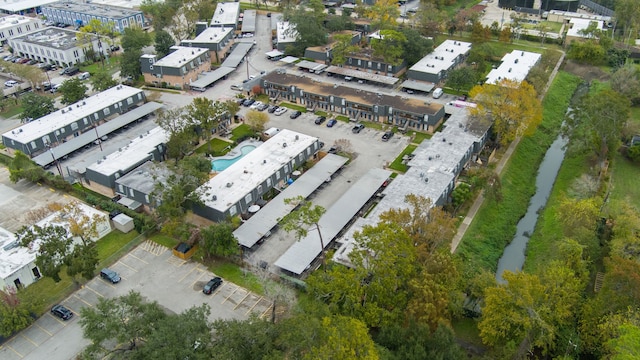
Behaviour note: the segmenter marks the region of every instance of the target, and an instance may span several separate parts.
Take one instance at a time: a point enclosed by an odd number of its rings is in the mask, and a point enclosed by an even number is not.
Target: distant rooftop
[[[158,60],[154,64],[154,66],[172,67],[177,68],[181,67],[202,55],[209,52],[209,49],[205,48],[177,46],[172,47],[173,52]]]
[[[256,20],[257,14],[256,10],[245,10],[243,14],[241,31],[244,33],[249,32],[255,32],[256,28]]]
[[[605,16],[594,14],[590,14],[573,12],[557,10],[551,10],[548,14],[563,16],[567,18],[571,18],[584,19],[599,21],[611,21],[611,16]]]
[[[217,4],[215,11],[210,24],[211,27],[226,26],[235,26],[237,22],[240,11],[240,2],[222,2]]]
[[[0,17],[0,31],[4,30],[3,29],[12,27],[27,23],[35,22],[42,23],[41,19],[19,15],[7,15],[9,16]]]
[[[134,139],[126,146],[113,153],[106,156],[86,168],[106,176],[110,176],[120,171],[127,170],[136,165],[151,157],[150,153],[160,144],[168,142],[169,134],[160,127],[156,127]]]
[[[141,13],[142,11],[125,8],[106,5],[98,5],[90,3],[82,3],[66,1],[64,2],[58,2],[47,5],[46,7],[49,8],[67,11],[71,11],[91,15],[100,18],[106,17],[106,18],[119,20],[119,19],[131,17]]]
[[[581,19],[577,18],[570,18],[570,27],[567,32],[567,36],[572,37],[578,37],[587,38],[594,35],[588,35],[583,34],[580,32],[585,30],[593,23],[597,24],[596,29],[603,30],[604,22],[600,20]]]
[[[292,24],[288,22],[277,22],[277,43],[291,43],[297,40],[298,33],[295,28],[295,24]]]
[[[41,7],[48,4],[54,3],[60,0],[16,0],[12,1],[10,0],[6,0],[0,3],[0,10],[8,12],[13,13],[34,8]]]
[[[233,31],[233,27],[209,27],[193,39],[182,40],[182,44],[193,43],[218,43],[226,37],[229,33]]]
[[[76,36],[79,32],[78,31],[65,29],[54,27],[47,27],[45,29],[20,36],[14,38],[13,40],[22,42],[56,49],[67,50],[79,46]]]
[[[507,79],[518,82],[524,81],[530,70],[540,61],[541,54],[517,50],[513,50],[512,52],[505,55],[502,59],[502,63],[498,68],[491,70],[486,79],[486,83],[492,84]]]
[[[143,90],[125,85],[118,85],[104,91],[91,96],[76,103],[65,107],[52,113],[16,128],[3,134],[4,137],[18,141],[24,144],[41,138],[59,129],[83,118],[92,115],[97,111],[105,108],[135,95],[143,93]]]
[[[267,141],[209,180],[209,181],[197,190],[206,192],[201,197],[206,206],[224,212],[239,201],[258,185],[263,183],[277,171],[286,165],[293,159],[318,140],[318,138],[289,130],[283,129]]]
[[[467,54],[470,50],[472,45],[471,43],[452,40],[445,40],[441,45],[435,48],[433,52],[428,54],[410,68],[410,70],[432,74],[438,74],[442,71],[449,69],[454,64],[454,60],[460,55]]]
[[[158,183],[164,183],[167,178],[171,175],[171,172],[164,163],[155,163],[151,161],[147,161],[133,170],[116,180],[116,184],[120,184],[145,194],[151,194]]]

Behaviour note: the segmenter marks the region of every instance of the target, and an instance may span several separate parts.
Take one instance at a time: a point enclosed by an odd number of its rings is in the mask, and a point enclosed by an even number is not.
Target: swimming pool
[[[255,149],[257,147],[254,145],[245,145],[240,148],[240,154],[232,158],[219,158],[212,161],[212,170],[218,172],[222,171],[226,169],[240,159]]]

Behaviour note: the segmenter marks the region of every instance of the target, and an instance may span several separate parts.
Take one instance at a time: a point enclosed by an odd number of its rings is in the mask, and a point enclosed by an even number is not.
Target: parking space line
[[[91,307],[93,307],[93,305],[83,299],[75,294],[74,293],[74,297],[83,302]],[[72,310],[73,312],[77,314],[77,312]]]
[[[260,316],[261,319],[265,317],[270,310],[272,309],[272,305],[270,305]]]
[[[25,335],[21,333],[20,332],[20,336],[24,338],[26,340],[31,343],[36,347],[38,347],[38,344],[36,343],[28,337]]]
[[[255,304],[249,308],[247,312],[246,311],[245,316],[248,316],[251,311],[261,302],[264,298],[261,296]]]
[[[11,350],[21,358],[25,357],[23,356],[25,355],[23,355],[17,351],[11,346],[10,345],[6,345],[8,349],[9,348]]]
[[[123,265],[129,268],[135,272],[138,272],[138,270],[132,267],[121,261],[118,261],[118,263]],[[129,255],[131,255],[130,253]]]
[[[180,282],[181,282],[197,268],[198,267],[193,267],[190,271],[185,274],[179,281]]]
[[[131,253],[128,255],[146,264],[148,264],[148,262],[136,256],[132,253]]]
[[[36,323],[33,324],[48,335],[50,336],[54,335],[47,330],[41,326]]]
[[[192,287],[195,286],[196,283],[201,279],[204,274],[205,276],[205,271],[198,269],[198,270],[202,272],[201,273],[198,277],[191,285]]]
[[[230,297],[234,295],[236,291],[241,287],[237,286],[231,294],[225,298],[221,304],[224,304]]]
[[[238,302],[234,308],[235,311],[249,295],[251,295],[250,291],[249,293],[248,291],[247,293],[243,299]]]
[[[102,294],[88,286],[85,286],[85,288],[93,292],[97,295],[104,298],[104,296]],[[111,286],[113,287],[112,284]]]
[[[66,326],[66,323],[60,319],[56,316],[55,316],[50,313],[49,312],[49,316],[50,316],[64,326]]]

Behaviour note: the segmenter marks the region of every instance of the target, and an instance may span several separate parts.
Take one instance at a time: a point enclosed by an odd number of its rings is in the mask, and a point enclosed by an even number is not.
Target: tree
[[[179,0],[160,1],[152,0],[143,0],[140,5],[140,9],[146,14],[150,15],[153,20],[152,22],[155,32],[162,31],[166,28],[168,28],[172,25],[174,16],[181,5],[183,1]]]
[[[392,29],[396,28],[397,23],[397,19],[400,15],[400,11],[396,0],[379,0],[372,5],[367,7],[365,11],[366,16],[371,20],[372,29],[377,30]]]
[[[443,30],[446,17],[445,13],[438,9],[435,4],[428,2],[420,2],[419,9],[417,13],[418,29],[421,35],[429,37],[434,37]]]
[[[117,85],[118,83],[112,76],[109,72],[103,70],[95,72],[90,79],[90,82],[94,90],[100,92],[108,89]]]
[[[364,323],[359,320],[353,318],[337,315],[339,316],[327,317],[322,320],[319,344],[315,346],[305,355],[304,359],[313,360],[349,360],[353,359],[376,360],[379,358],[375,344],[368,334],[368,330]]]
[[[404,54],[403,57],[409,67],[416,63],[432,50],[433,46],[433,40],[428,39],[420,35],[420,33],[412,28],[407,27],[400,30],[407,40],[403,45],[403,50]]]
[[[140,64],[140,58],[142,55],[142,51],[138,49],[130,49],[132,50],[124,51],[120,61],[121,73],[121,77],[130,77],[135,80],[139,78],[142,74]]]
[[[449,72],[447,76],[446,85],[451,88],[458,92],[463,89],[469,89],[476,85],[478,78],[477,72],[468,66],[463,66]]]
[[[71,202],[63,207],[60,213],[63,220],[67,222],[68,226],[68,231],[72,239],[79,239],[81,243],[75,245],[71,254],[67,262],[67,274],[72,277],[79,274],[85,279],[89,280],[93,278],[95,274],[95,270],[98,263],[98,254],[94,242],[97,238],[98,234],[98,226],[103,220],[97,213],[91,217],[86,214],[79,206],[78,202]]]
[[[410,321],[406,326],[395,324],[382,328],[375,339],[378,344],[391,352],[386,358],[390,360],[412,360],[435,359],[461,360],[466,358],[465,354],[457,343],[455,335],[451,328],[442,324],[433,332],[425,325]]]
[[[86,349],[86,353],[92,355],[124,352],[137,349],[145,339],[148,339],[166,316],[159,304],[155,302],[151,303],[145,303],[140,293],[131,291],[126,295],[115,298],[100,298],[97,305],[93,307],[85,307],[81,309],[81,317],[79,321],[83,331],[83,336],[93,343]],[[109,346],[115,342],[115,346]]]
[[[153,40],[150,34],[139,27],[133,26],[125,27],[121,42],[123,49],[123,55],[121,59],[121,76],[125,77],[130,75],[133,79],[137,79],[141,74],[140,64],[139,62],[142,55],[142,48],[151,44]]]
[[[486,84],[473,87],[469,93],[470,97],[477,103],[477,107],[469,110],[472,116],[489,120],[493,122],[493,128],[501,144],[506,145],[515,139],[524,135],[532,134],[542,120],[542,107],[534,88],[525,81],[519,83],[505,78],[498,84]]]
[[[393,30],[380,30],[380,39],[372,39],[371,45],[374,51],[372,55],[384,58],[384,62],[396,65],[400,64],[403,60],[403,55],[404,45],[407,41],[407,40],[403,33]]]
[[[166,30],[160,30],[155,33],[155,48],[158,58],[162,58],[170,53],[170,48],[175,45],[175,41],[171,35]]]
[[[9,167],[10,177],[9,177],[11,182],[16,183],[21,179],[25,179],[33,183],[37,183],[46,177],[46,173],[43,168],[32,161],[30,157],[19,151],[16,151]]]
[[[343,11],[341,16],[330,16],[325,25],[328,32],[336,32],[344,30],[354,30],[355,26],[351,19],[349,15],[348,16],[344,10]]]
[[[217,223],[202,229],[202,247],[205,253],[209,256],[215,256],[226,257],[239,254],[240,252],[239,246],[237,240],[233,234],[233,227],[228,223]]]
[[[34,319],[30,308],[21,301],[17,294],[17,289],[11,286],[0,290],[0,336],[7,338],[30,325]]]
[[[286,215],[284,218],[278,219],[280,227],[287,232],[294,232],[298,241],[308,235],[309,227],[314,226],[319,238],[321,249],[320,257],[323,264],[323,268],[326,272],[325,256],[324,258],[325,247],[319,222],[322,216],[327,211],[323,207],[318,205],[314,206],[311,202],[306,200],[301,196],[285,199],[284,202],[287,205],[295,208],[295,210]]]
[[[286,49],[287,53],[291,53],[293,55],[303,55],[306,48],[325,44],[327,39],[327,35],[322,23],[318,18],[310,17],[304,7],[299,7],[293,11],[289,20],[291,24],[290,30],[293,34],[297,35],[295,44]]]
[[[186,129],[188,125],[185,116],[186,107],[177,107],[179,108],[174,108],[160,111],[156,119],[156,124],[164,130],[170,134],[180,133]]]
[[[594,40],[589,40],[585,41],[574,41],[570,43],[569,49],[567,53],[567,58],[575,60],[579,62],[595,65],[601,64],[604,60],[605,54],[605,49]]]
[[[276,340],[278,335],[278,330],[277,325],[252,316],[249,320],[242,321],[238,320],[218,320],[213,323],[214,333],[214,339],[212,349],[217,359],[237,360],[273,358],[274,359],[283,358],[282,352],[278,349]]]
[[[219,125],[222,118],[226,113],[226,109],[223,103],[202,97],[195,97],[191,104],[186,107],[184,117],[191,125],[201,128],[208,145],[208,150],[211,151],[211,146],[210,141],[213,133]]]
[[[245,116],[245,122],[250,128],[253,132],[260,133],[265,130],[265,125],[270,121],[269,117],[266,113],[255,110],[249,110]]]
[[[616,150],[620,142],[620,137],[629,117],[630,111],[630,102],[625,98],[618,95],[615,91],[609,89],[605,89],[594,93],[590,93],[584,96],[572,114],[566,118],[569,125],[568,129],[572,134],[575,140],[575,144],[578,149],[591,150],[597,155],[600,162],[604,160],[611,150]]]
[[[77,102],[85,98],[88,88],[84,85],[80,79],[76,78],[72,78],[67,80],[63,82],[58,90],[62,95],[61,102],[66,105],[72,104]]]
[[[347,56],[351,53],[358,50],[357,46],[352,44],[352,39],[353,39],[351,34],[338,34],[333,36],[335,43],[331,53],[332,57],[331,60],[331,64],[336,65],[344,65],[347,60]]]
[[[613,73],[609,82],[611,89],[619,93],[624,96],[630,101],[636,105],[640,100],[640,75],[634,64],[627,64],[620,67]]]
[[[28,93],[20,97],[21,104],[24,109],[20,116],[21,122],[27,122],[42,117],[55,111],[56,109],[53,100],[49,97],[40,95],[33,93]]]
[[[55,282],[61,282],[60,273],[62,268],[66,263],[72,248],[73,239],[67,235],[67,231],[64,227],[56,225],[48,225],[44,227],[36,225],[30,228],[24,227],[16,233],[17,239],[23,246],[38,250],[35,262],[43,276],[51,277]]]
[[[615,207],[615,210],[609,215],[614,223],[613,230],[613,234],[610,243],[611,251],[611,255],[617,256],[621,258],[632,259],[640,259],[640,238],[638,234],[640,230],[640,214],[626,201]]]
[[[640,25],[640,6],[637,1],[631,0],[615,0],[615,9],[617,24],[624,28],[624,32],[626,33],[628,38],[630,38],[635,30],[637,30]]]
[[[640,358],[640,326],[632,324],[623,324],[618,329],[620,335],[618,338],[612,339],[607,342],[607,345],[611,350],[613,354],[609,359],[616,360],[630,360]]]

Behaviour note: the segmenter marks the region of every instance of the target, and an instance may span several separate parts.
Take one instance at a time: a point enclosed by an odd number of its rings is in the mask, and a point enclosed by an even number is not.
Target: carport
[[[307,70],[310,72],[315,72],[327,68],[327,65],[314,62],[306,60],[304,60],[297,63],[296,66],[301,69]]]
[[[325,249],[333,239],[344,229],[367,203],[380,189],[390,177],[391,171],[375,168],[370,170],[356,183],[350,187],[345,194],[328,209],[319,221],[319,225],[322,235]],[[298,275],[302,274],[320,254],[322,249],[317,231],[313,230],[308,232],[306,237],[296,242],[276,261],[275,265],[288,272]]]
[[[399,78],[383,75],[366,72],[352,69],[344,68],[336,66],[330,66],[325,70],[330,74],[334,74],[347,77],[351,77],[355,79],[359,79],[364,80],[368,82],[389,86],[396,84],[399,80]]]
[[[248,53],[254,45],[253,43],[241,43],[237,43],[237,44],[233,50],[227,57],[220,67],[225,67],[236,68],[240,65]]]
[[[332,154],[328,154],[314,166],[301,176],[238,228],[233,233],[240,245],[249,248],[253,247],[259,240],[269,235],[271,230],[277,225],[278,219],[282,218],[291,212],[296,206],[284,204],[284,199],[293,198],[300,196],[306,198],[319,188],[328,179],[349,160],[344,157]]]
[[[213,71],[209,72],[202,73],[205,75],[195,81],[191,82],[190,87],[191,89],[199,91],[205,91],[207,87],[208,87],[217,81],[224,78],[229,74],[235,70],[235,68],[227,67],[221,67]]]
[[[161,103],[149,102],[107,122],[83,133],[66,142],[61,144],[50,150],[52,152],[45,152],[33,158],[34,162],[41,166],[45,166],[54,162],[54,158],[59,159],[72,153],[95,141],[101,137],[106,135],[146,116],[163,107]]]
[[[405,80],[400,86],[404,89],[419,91],[427,93],[431,92],[435,86],[433,83],[423,82],[424,81],[410,80]]]

